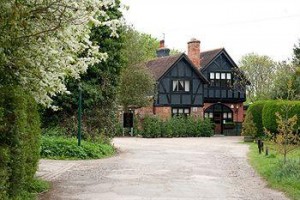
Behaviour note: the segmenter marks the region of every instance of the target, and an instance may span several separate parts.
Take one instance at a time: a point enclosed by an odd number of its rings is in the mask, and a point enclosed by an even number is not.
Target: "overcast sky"
[[[162,39],[165,33],[166,47],[178,49],[183,52],[186,51],[187,42],[192,38],[196,38],[201,40],[201,51],[224,47],[234,60],[238,62],[242,55],[253,52],[263,55],[267,55],[277,61],[284,60],[291,58],[293,46],[297,43],[300,38],[300,0],[186,0],[182,1],[176,0],[122,0],[122,3],[129,6],[129,10],[125,12],[125,18],[128,24],[132,24],[138,31],[150,34],[158,39]]]

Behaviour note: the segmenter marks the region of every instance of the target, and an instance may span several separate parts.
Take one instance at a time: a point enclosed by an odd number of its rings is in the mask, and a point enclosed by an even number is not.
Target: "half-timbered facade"
[[[215,125],[215,134],[236,135],[240,134],[240,129],[244,116],[243,103],[246,99],[245,84],[248,84],[238,67],[229,55],[224,48],[217,49],[203,52],[200,51],[200,40],[192,39],[188,44],[188,51],[187,56],[185,53],[169,56],[170,49],[164,47],[164,41],[161,40],[160,47],[157,51],[157,59],[152,60],[147,63],[147,67],[151,71],[157,82],[157,93],[152,107],[136,109],[136,113],[141,114],[152,114],[157,115],[164,119],[177,115],[191,115],[201,117],[210,118]]]
[[[194,58],[194,63],[199,65],[200,71],[209,81],[211,83],[204,85],[204,104],[203,109],[205,118],[209,118],[215,123],[215,134],[236,135],[240,134],[241,124],[244,118],[243,102],[246,102],[246,89],[245,85],[250,83],[244,78],[243,74],[224,48],[216,49],[203,52],[200,51],[200,41],[196,40],[193,40],[189,43],[194,43],[188,47],[195,45],[196,47],[189,49],[189,57]]]
[[[202,109],[204,104],[204,85],[209,83],[208,81],[194,65],[185,53],[169,56],[169,50],[164,47],[163,41],[162,40],[160,49],[157,50],[157,54],[158,58],[150,61],[146,65],[153,75],[157,82],[157,91],[152,108],[143,108],[136,111],[138,113],[147,114],[152,113],[166,119],[175,115],[196,115],[201,117],[203,113]]]

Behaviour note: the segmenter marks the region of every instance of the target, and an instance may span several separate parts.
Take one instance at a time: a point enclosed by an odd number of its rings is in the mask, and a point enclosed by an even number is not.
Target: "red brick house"
[[[224,48],[201,52],[200,40],[192,39],[188,44],[188,55],[183,53],[175,55],[169,55],[170,50],[164,46],[164,41],[160,41],[160,47],[157,51],[157,58],[148,62],[147,66],[157,81],[157,94],[151,107],[137,109],[135,112],[140,115],[157,115],[164,119],[167,119],[175,115],[193,115],[191,116],[210,118],[215,124],[215,134],[235,135],[239,134],[244,117],[243,102],[246,102],[246,90],[245,83],[250,84],[243,77],[238,67]]]

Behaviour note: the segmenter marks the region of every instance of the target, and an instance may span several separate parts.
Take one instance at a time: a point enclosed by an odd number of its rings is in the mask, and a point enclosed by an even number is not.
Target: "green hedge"
[[[262,122],[263,126],[272,132],[276,132],[277,130],[276,116],[275,113],[277,112],[284,116],[288,113],[288,117],[293,117],[291,116],[297,115],[298,119],[297,126],[300,127],[300,101],[287,101],[277,100],[275,101],[268,101],[263,108],[262,115]]]
[[[39,114],[37,110],[37,105],[32,97],[25,93],[24,91],[17,87],[2,87],[0,90],[0,166],[0,199],[17,199],[22,198],[23,194],[27,192],[31,184],[34,179],[34,175],[37,169],[39,157],[40,139],[40,123]]]
[[[253,117],[253,120],[258,130],[258,134],[257,135],[258,137],[263,135],[263,129],[264,127],[271,131],[272,132],[276,132],[277,130],[276,116],[275,113],[278,112],[282,114],[285,114],[286,109],[290,109],[289,113],[289,117],[293,117],[291,116],[296,115],[298,116],[298,121],[297,126],[300,127],[300,101],[275,100],[268,100],[266,101],[262,101],[254,102],[256,103],[250,105],[247,111],[247,114],[252,113]]]
[[[137,130],[139,134],[143,137],[147,138],[170,137],[210,137],[213,133],[213,125],[209,119],[197,119],[193,117],[174,117],[166,121],[160,119],[156,116],[147,116],[142,120],[141,120],[139,129]]]
[[[258,137],[263,135],[264,133],[262,119],[262,112],[265,105],[268,101],[259,101],[250,105],[247,111],[246,118],[249,113],[251,113],[253,117],[253,122],[255,123],[257,130],[257,135]],[[245,120],[246,122],[246,119]]]

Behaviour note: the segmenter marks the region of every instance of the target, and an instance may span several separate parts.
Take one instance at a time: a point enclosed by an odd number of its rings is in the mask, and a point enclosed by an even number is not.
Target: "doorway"
[[[215,126],[214,127],[214,133],[217,134],[223,134],[225,126],[228,124],[233,122],[233,113],[231,109],[227,106],[223,104],[219,103],[215,104],[214,104],[207,108],[204,112],[204,117],[207,118],[211,119]]]

